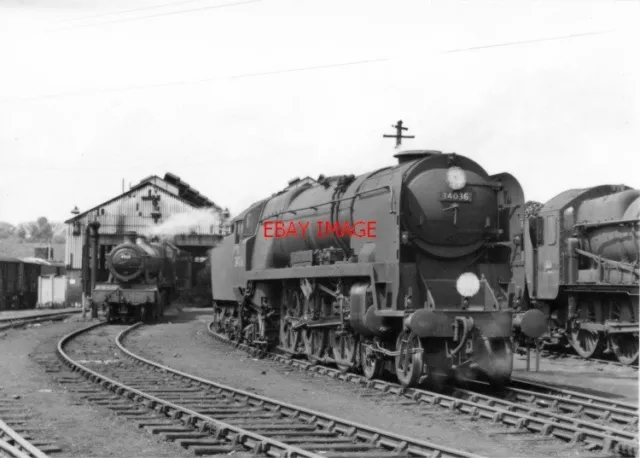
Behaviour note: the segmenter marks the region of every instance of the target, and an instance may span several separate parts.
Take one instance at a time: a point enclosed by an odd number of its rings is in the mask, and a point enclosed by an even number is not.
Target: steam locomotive
[[[590,358],[613,353],[619,362],[630,365],[638,362],[640,250],[640,191],[626,186],[603,185],[591,188],[568,190],[553,198],[525,222],[525,241],[527,294],[523,303],[524,309],[542,310],[549,320],[543,341],[547,345],[573,347],[581,357]],[[514,320],[516,341],[520,344],[525,345],[528,339],[520,333],[520,321],[522,314],[517,314]]]
[[[179,249],[167,241],[151,242],[145,237],[129,231],[125,236],[125,241],[111,250],[106,260],[110,275],[107,283],[97,283],[92,293],[93,302],[104,307],[108,322],[119,320],[131,322],[139,321],[154,322],[164,315],[164,311],[174,296],[177,284],[177,265],[182,262],[191,263],[191,255]]]
[[[292,181],[285,190],[254,204],[233,220],[232,232],[211,253],[212,291],[214,303],[214,328],[218,333],[264,350],[277,348],[291,357],[305,357],[318,364],[334,364],[343,371],[362,371],[367,378],[376,378],[387,367],[405,387],[430,379],[439,383],[456,374],[484,378],[499,386],[509,381],[512,370],[512,312],[524,291],[523,231],[524,205],[523,191],[517,180],[507,173],[490,176],[479,164],[464,156],[425,150],[397,153],[398,164],[359,176],[338,176]],[[523,317],[521,329],[533,338],[543,331],[544,317],[535,309]]]

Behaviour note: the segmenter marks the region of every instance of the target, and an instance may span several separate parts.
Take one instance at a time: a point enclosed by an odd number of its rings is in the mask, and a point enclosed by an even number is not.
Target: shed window
[[[556,242],[556,220],[555,216],[547,216],[546,227],[546,232],[545,237],[547,245],[554,245]]]

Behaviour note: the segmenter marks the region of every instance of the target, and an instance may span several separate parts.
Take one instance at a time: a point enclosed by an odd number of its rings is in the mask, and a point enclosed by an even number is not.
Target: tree
[[[22,225],[17,229],[16,233],[17,237],[21,240],[25,240],[27,237],[27,233],[25,228],[24,225]]]
[[[46,217],[40,217],[34,222],[30,222],[20,223],[15,230],[15,233],[19,240],[31,242],[51,242],[55,234],[53,225],[48,220]]]
[[[543,206],[543,204],[539,202],[535,201],[527,201],[525,204],[525,218],[529,218],[537,216],[538,213]]]
[[[10,237],[15,231],[15,227],[12,224],[4,222],[0,222],[0,239],[6,239]]]
[[[46,217],[38,217],[37,222],[36,232],[32,238],[36,241],[50,241],[53,236],[53,230],[50,223]]]

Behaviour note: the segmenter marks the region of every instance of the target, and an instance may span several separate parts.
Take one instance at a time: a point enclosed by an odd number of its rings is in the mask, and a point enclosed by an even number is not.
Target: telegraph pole
[[[386,138],[396,138],[396,148],[397,148],[401,145],[403,137],[404,138],[415,138],[415,136],[411,135],[412,136],[406,135],[402,135],[402,131],[406,131],[409,129],[405,127],[403,127],[403,121],[399,120],[396,125],[392,125],[392,127],[396,129],[396,134],[394,135],[390,135],[384,134],[383,137]]]

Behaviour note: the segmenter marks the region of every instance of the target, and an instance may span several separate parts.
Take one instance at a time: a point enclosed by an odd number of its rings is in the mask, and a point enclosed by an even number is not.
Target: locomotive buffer
[[[383,137],[386,138],[396,138],[396,148],[397,148],[401,145],[403,137],[404,138],[415,138],[415,136],[411,135],[412,136],[406,135],[402,135],[402,130],[406,131],[409,129],[405,127],[403,127],[403,121],[399,120],[396,125],[392,125],[392,127],[396,129],[396,131],[397,131],[395,135],[390,135],[384,134]]]

